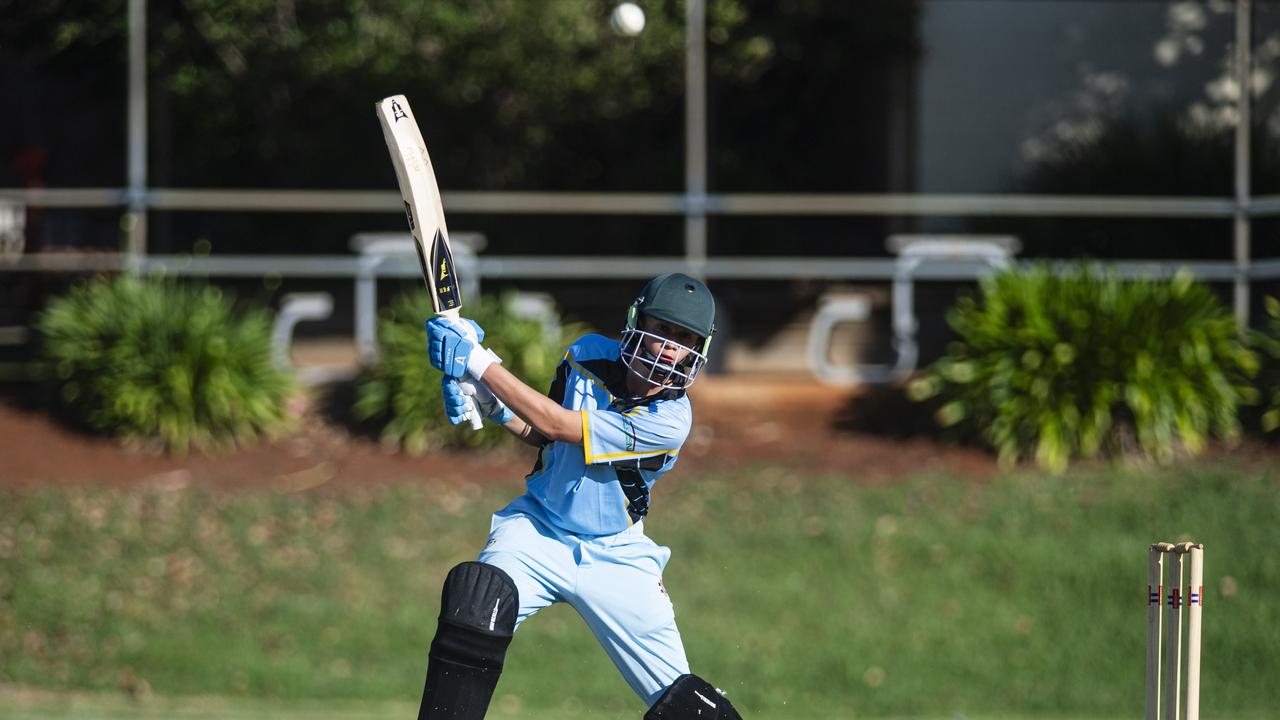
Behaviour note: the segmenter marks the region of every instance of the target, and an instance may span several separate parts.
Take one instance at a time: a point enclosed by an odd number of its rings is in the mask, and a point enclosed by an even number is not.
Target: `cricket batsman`
[[[465,421],[470,404],[457,379],[473,378],[477,411],[540,451],[521,495],[493,515],[488,541],[476,560],[453,567],[444,581],[438,627],[432,642],[419,720],[478,720],[485,715],[514,632],[528,618],[553,603],[566,602],[578,611],[629,685],[649,707],[643,720],[741,720],[741,716],[715,687],[691,673],[670,600],[660,578],[671,553],[643,533],[651,488],[675,463],[693,419],[686,392],[705,363],[714,331],[714,298],[702,281],[672,272],[651,279],[631,305],[619,341],[589,333],[568,347],[547,395],[539,392],[503,368],[497,355],[480,345],[485,332],[471,320],[436,317],[426,323],[430,363],[442,371],[446,411],[454,425]],[[469,340],[463,322],[473,326],[477,340]]]

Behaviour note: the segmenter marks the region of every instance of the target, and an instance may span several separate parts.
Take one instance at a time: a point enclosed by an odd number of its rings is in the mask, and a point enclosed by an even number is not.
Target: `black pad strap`
[[[693,674],[685,674],[676,679],[644,716],[643,720],[742,720],[740,715],[727,699],[714,687],[704,680]]]
[[[666,454],[659,454],[637,459],[627,459],[609,463],[614,469],[619,483],[628,502],[627,510],[633,525],[648,514],[651,494],[640,470],[658,471],[665,465],[667,458]]]
[[[627,511],[632,523],[639,522],[649,511],[649,492],[645,482],[638,468],[633,465],[615,465],[614,469],[619,483],[627,500]]]

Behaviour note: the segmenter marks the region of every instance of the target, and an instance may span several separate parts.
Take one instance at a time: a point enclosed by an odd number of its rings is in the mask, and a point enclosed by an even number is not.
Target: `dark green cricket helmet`
[[[691,384],[706,361],[714,331],[715,302],[712,294],[700,280],[681,273],[668,273],[656,277],[649,281],[630,307],[625,328],[622,333],[621,358],[632,372],[654,385],[682,388]],[[640,315],[646,315],[688,330],[701,338],[696,347],[687,347],[688,354],[676,365],[669,365],[644,347],[643,337],[658,337],[638,329]],[[685,347],[667,338],[659,338],[666,346]]]
[[[628,319],[627,329],[635,328],[638,314],[645,314],[688,329],[707,341],[714,333],[715,302],[710,290],[699,280],[682,273],[666,273],[650,280],[633,303]]]

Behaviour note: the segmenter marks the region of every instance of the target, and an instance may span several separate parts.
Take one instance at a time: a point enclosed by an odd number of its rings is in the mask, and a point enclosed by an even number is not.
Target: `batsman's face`
[[[699,336],[687,329],[650,316],[643,316],[639,325],[640,329],[651,334],[645,335],[642,342],[651,356],[657,357],[663,365],[675,366],[686,358],[690,349],[700,341]],[[663,342],[664,338],[671,342]]]
[[[629,387],[638,394],[644,392],[652,394],[665,388],[676,387],[684,388],[691,384],[707,358],[699,352],[705,345],[704,340],[693,331],[658,318],[642,315],[634,327],[625,328],[621,334],[620,356],[630,371],[628,378]]]

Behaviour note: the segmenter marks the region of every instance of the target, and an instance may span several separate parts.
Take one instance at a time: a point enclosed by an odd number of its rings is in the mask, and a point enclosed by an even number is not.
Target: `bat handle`
[[[471,427],[474,431],[480,431],[483,427],[483,419],[480,414],[478,407],[473,398],[469,398],[469,419]],[[479,340],[469,322],[462,321],[459,323],[463,328],[468,338],[475,342],[478,350],[480,347]],[[468,384],[475,382],[473,379],[459,381]]]
[[[483,427],[483,419],[480,414],[478,407],[473,399],[469,397],[468,401],[470,406],[469,413],[469,419],[471,427],[474,431],[480,431]],[[461,384],[472,384],[471,380],[460,381]]]

